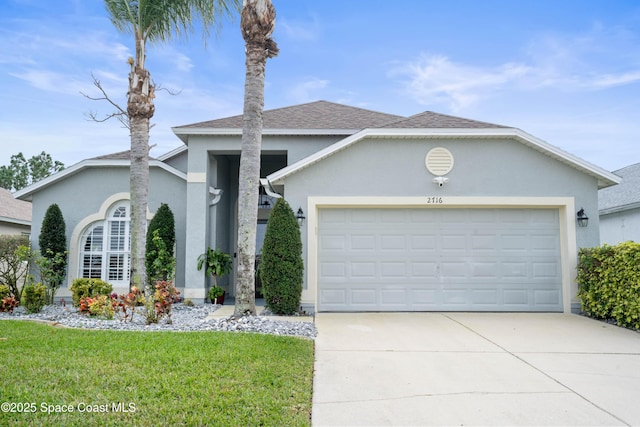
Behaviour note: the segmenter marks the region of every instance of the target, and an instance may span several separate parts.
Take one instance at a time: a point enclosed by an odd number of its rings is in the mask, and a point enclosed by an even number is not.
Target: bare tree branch
[[[160,84],[156,84],[155,80],[153,83],[153,84],[155,87],[156,92],[161,91],[165,91],[171,95],[176,96],[180,94],[181,94],[182,90],[180,90],[176,92],[171,90],[167,88],[162,87]]]
[[[129,118],[127,111],[120,106],[110,98],[102,86],[100,81],[91,73],[94,86],[96,86],[103,95],[100,97],[96,97],[90,96],[82,92],[80,92],[83,96],[91,100],[102,101],[106,101],[114,107],[116,111],[101,118],[99,118],[96,112],[90,112],[86,114],[89,120],[97,122],[104,122],[112,118],[115,118],[122,123],[125,128],[130,129]]]

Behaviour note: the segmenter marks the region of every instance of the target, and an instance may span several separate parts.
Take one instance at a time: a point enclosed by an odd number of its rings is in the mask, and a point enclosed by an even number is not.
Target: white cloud
[[[299,103],[308,102],[317,98],[311,93],[327,88],[330,82],[326,80],[315,77],[311,77],[304,81],[293,85],[288,92],[289,97],[293,99],[293,102]]]
[[[300,20],[292,20],[283,18],[278,20],[276,30],[282,29],[282,30],[287,37],[297,41],[313,41],[319,39],[319,33],[321,32],[318,20],[315,18],[306,21]]]
[[[8,73],[12,76],[25,81],[32,86],[38,89],[50,92],[76,95],[80,92],[88,93],[92,88],[88,78],[87,81],[80,81],[67,74],[58,73],[52,71],[31,69],[20,73]]]
[[[440,55],[434,56],[423,56],[415,61],[401,64],[393,69],[389,75],[404,77],[405,90],[421,104],[445,104],[453,111],[458,111],[476,102],[480,99],[505,86],[514,84],[526,77],[532,70],[524,64],[504,64],[494,68],[486,68],[465,64],[454,63],[447,57]]]
[[[579,92],[605,90],[613,87],[632,84],[640,82],[640,61],[628,52],[639,51],[638,41],[626,31],[618,29],[606,29],[597,24],[592,30],[584,34],[571,35],[545,34],[531,41],[524,50],[525,56],[517,60],[481,66],[470,63],[457,62],[444,55],[432,55],[420,54],[416,59],[402,62],[396,62],[390,71],[389,76],[398,80],[407,94],[423,105],[442,104],[455,113],[503,92],[550,90],[568,92]]]

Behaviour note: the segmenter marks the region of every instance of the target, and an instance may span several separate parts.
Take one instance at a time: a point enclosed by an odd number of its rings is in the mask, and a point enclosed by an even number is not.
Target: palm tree
[[[127,115],[131,142],[130,161],[131,235],[131,285],[141,287],[146,283],[145,260],[146,216],[148,200],[149,172],[149,140],[150,120],[154,113],[155,84],[151,79],[150,72],[145,68],[146,44],[164,42],[174,37],[183,36],[193,31],[193,22],[196,18],[202,21],[203,37],[208,36],[208,29],[218,23],[218,18],[222,15],[228,15],[239,8],[238,0],[105,0],[105,4],[113,24],[119,31],[132,33],[135,40],[135,58],[129,58],[130,69],[127,108]]]
[[[235,290],[236,294],[234,316],[255,315],[255,249],[260,172],[260,159],[263,121],[265,68],[267,59],[278,55],[277,45],[271,38],[275,25],[275,10],[270,0],[243,0],[241,15],[241,28],[246,47],[246,69],[242,139],[239,180],[238,221],[238,271]]]

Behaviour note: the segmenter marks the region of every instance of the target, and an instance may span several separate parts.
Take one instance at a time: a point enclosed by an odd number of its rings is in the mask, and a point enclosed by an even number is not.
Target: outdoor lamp
[[[580,227],[587,227],[589,218],[588,217],[584,212],[584,211],[582,207],[577,213],[577,222]]]
[[[296,216],[299,226],[302,226],[304,223],[306,217],[305,216],[303,211],[300,206],[299,208],[296,215]]]

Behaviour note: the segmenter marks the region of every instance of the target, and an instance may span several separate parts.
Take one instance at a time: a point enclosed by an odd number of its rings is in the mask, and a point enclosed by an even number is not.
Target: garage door
[[[561,265],[558,209],[394,209],[388,208],[374,209],[355,208],[351,209],[319,209],[318,233],[318,311],[562,311]]]

